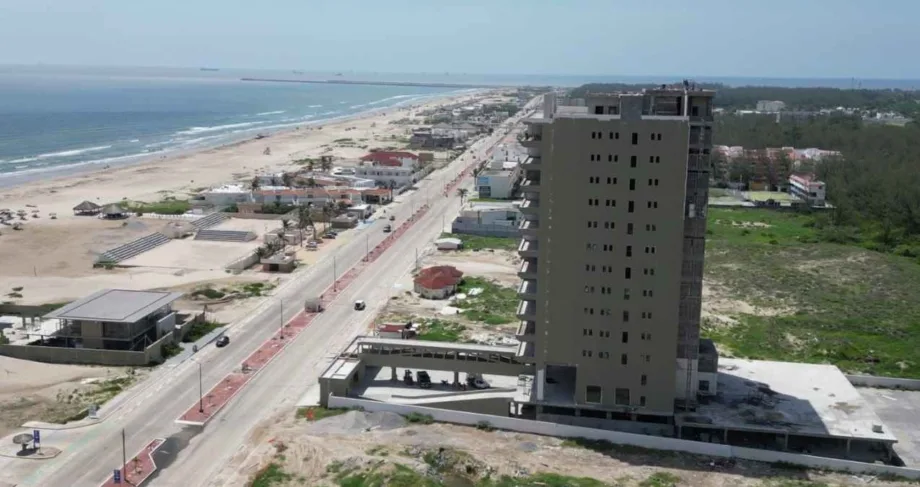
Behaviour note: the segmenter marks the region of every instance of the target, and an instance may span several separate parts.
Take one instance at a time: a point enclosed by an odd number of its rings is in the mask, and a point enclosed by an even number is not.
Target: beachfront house
[[[400,151],[380,151],[371,153],[361,158],[363,165],[356,167],[356,177],[373,180],[377,185],[389,187],[393,186],[398,188],[414,184],[417,180],[419,168],[419,157],[413,153]]]
[[[318,188],[280,188],[258,189],[252,192],[254,202],[265,205],[274,204],[299,206],[304,205],[311,205],[315,207],[322,207],[329,203],[336,204],[340,201],[344,201],[350,205],[363,203],[362,191],[356,188],[328,187]]]
[[[224,206],[251,201],[251,190],[249,185],[235,184],[227,184],[221,186],[210,188],[202,191],[198,194],[206,202],[215,206]]]

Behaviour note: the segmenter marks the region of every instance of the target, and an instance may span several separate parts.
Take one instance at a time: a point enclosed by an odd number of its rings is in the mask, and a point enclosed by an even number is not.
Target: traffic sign
[[[114,484],[121,484],[121,471],[118,469],[114,469],[113,474],[113,478]]]

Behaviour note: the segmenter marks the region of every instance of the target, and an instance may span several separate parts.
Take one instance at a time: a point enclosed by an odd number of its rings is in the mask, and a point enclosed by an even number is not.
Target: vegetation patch
[[[730,328],[704,321],[703,332],[733,354],[754,359],[835,364],[847,372],[900,377],[920,378],[920,361],[915,353],[920,345],[920,266],[915,258],[865,250],[858,238],[839,242],[817,224],[821,217],[761,209],[713,209],[709,211],[705,278],[709,285],[729,298],[743,301],[755,307],[784,310],[780,313],[761,313],[749,311],[727,312],[736,322]]]
[[[220,299],[226,296],[225,292],[208,287],[196,290],[190,293],[192,298],[203,298],[207,299],[212,300]]]
[[[327,408],[320,406],[313,406],[309,407],[302,407],[297,409],[296,413],[296,417],[314,421],[343,414],[349,411],[349,409],[341,408]]]
[[[512,251],[517,250],[520,240],[515,238],[475,236],[463,234],[443,233],[440,238],[456,238],[462,241],[464,250],[478,251],[487,250],[507,250]]]
[[[459,286],[458,292],[468,295],[465,299],[458,302],[457,306],[463,309],[462,314],[471,320],[481,322],[490,325],[499,325],[514,322],[516,318],[516,312],[519,301],[517,289],[503,286],[486,279],[475,277],[465,277]],[[481,290],[474,295],[470,293],[475,289]]]
[[[191,209],[191,205],[188,200],[180,200],[173,197],[167,197],[159,201],[150,203],[139,201],[131,201],[123,203],[124,207],[131,212],[138,213],[152,213],[168,215],[179,215],[184,214]]]
[[[657,472],[638,483],[639,487],[676,487],[680,481],[680,477],[668,472]]]
[[[422,340],[442,342],[459,342],[466,327],[460,324],[450,321],[435,319],[426,319],[420,323],[417,339]]]
[[[183,351],[182,347],[174,343],[167,343],[161,346],[161,355],[164,360],[168,359],[177,355]]]
[[[191,325],[182,340],[183,343],[190,343],[195,342],[214,330],[225,325],[222,323],[211,321],[205,321],[203,322],[198,322]]]
[[[249,487],[268,487],[285,483],[295,478],[292,474],[286,473],[278,463],[272,462],[255,474],[253,480],[249,483]]]
[[[411,412],[403,416],[408,423],[419,424],[431,424],[435,421],[431,415],[414,412]]]

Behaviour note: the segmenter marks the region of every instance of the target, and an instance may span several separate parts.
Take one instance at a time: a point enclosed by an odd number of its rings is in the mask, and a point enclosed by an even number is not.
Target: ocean
[[[61,174],[142,161],[172,152],[215,146],[309,123],[318,123],[363,112],[416,102],[453,91],[442,88],[330,85],[241,82],[238,73],[208,72],[196,70],[165,70],[15,69],[0,67],[0,186]]]
[[[239,78],[337,79],[501,85],[572,86],[596,82],[661,83],[690,78],[703,82],[718,82],[733,86],[754,85],[798,87],[813,86],[909,89],[920,86],[920,80],[734,78],[719,77],[476,75],[460,73],[418,73],[412,74],[352,72],[336,73],[225,69],[77,67],[37,66],[0,66],[0,188],[31,180],[147,160],[172,152],[211,147],[304,124],[317,123],[376,109],[420,101],[457,90],[445,88],[245,82]]]

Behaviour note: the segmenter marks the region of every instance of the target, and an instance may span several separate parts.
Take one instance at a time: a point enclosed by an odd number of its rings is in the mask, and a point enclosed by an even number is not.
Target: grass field
[[[519,238],[487,237],[461,234],[443,233],[440,238],[459,238],[463,243],[463,249],[476,251],[489,249],[510,250],[512,251],[517,249],[520,242]]]
[[[812,216],[761,209],[711,209],[709,213],[706,264],[707,295],[703,297],[704,309],[711,315],[704,319],[704,335],[713,338],[725,352],[749,358],[834,364],[849,372],[903,377],[920,378],[920,267],[916,259],[871,251],[857,246],[821,242],[818,233],[811,225]],[[712,315],[724,315],[729,321],[712,319]]]
[[[499,325],[514,322],[516,318],[516,310],[520,300],[517,289],[503,286],[486,279],[475,277],[465,277],[459,287],[458,292],[467,294],[467,298],[456,305],[464,310],[462,314],[470,320],[482,322],[488,325]],[[469,294],[471,289],[482,289],[480,293],[474,296]]]
[[[761,191],[751,191],[747,192],[748,198],[753,201],[766,201],[770,199],[783,202],[798,201],[788,193],[781,192]]]

